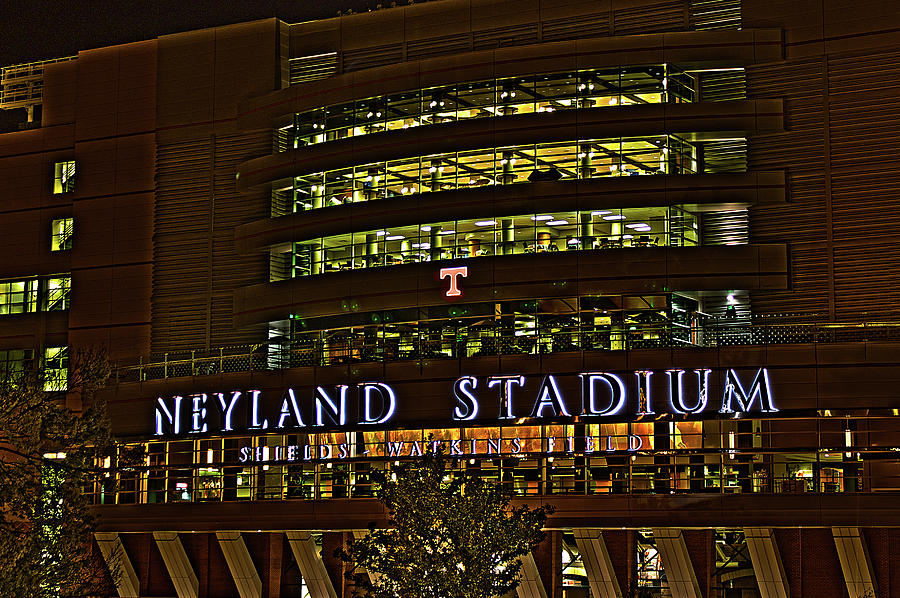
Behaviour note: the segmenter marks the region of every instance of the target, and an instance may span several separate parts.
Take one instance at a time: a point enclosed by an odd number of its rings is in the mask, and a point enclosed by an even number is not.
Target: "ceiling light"
[[[592,211],[591,214],[593,216],[600,216],[608,214],[611,214],[612,212],[608,210],[599,210],[597,211]]]
[[[537,215],[539,216],[535,216],[531,217],[531,220],[536,221],[554,220],[554,216],[550,215]]]
[[[610,214],[612,215],[603,216],[604,220],[612,221],[613,220],[622,220],[626,219],[626,216],[618,214]]]
[[[624,225],[628,228],[636,228],[649,227],[649,225],[645,223],[632,223]]]
[[[421,229],[421,231],[426,232],[428,232],[432,230],[432,227],[430,226],[422,226]]]
[[[390,241],[401,240],[405,238],[405,236],[403,235],[393,235],[391,236],[387,236],[385,240]]]
[[[496,224],[496,221],[492,220],[486,220],[482,221],[476,221],[474,224],[477,226],[492,226]]]
[[[567,220],[561,219],[559,220],[553,220],[546,223],[549,226],[558,226],[570,224]]]

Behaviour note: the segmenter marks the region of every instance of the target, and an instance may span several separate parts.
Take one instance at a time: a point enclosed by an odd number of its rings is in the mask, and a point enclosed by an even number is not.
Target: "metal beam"
[[[520,572],[520,582],[516,589],[518,598],[549,598],[538,570],[533,554],[530,552],[522,557],[523,566]]]
[[[170,532],[154,531],[153,535],[173,584],[179,598],[198,598],[199,582],[176,531]]]
[[[833,527],[832,531],[845,582],[849,596],[853,598],[868,596],[877,596],[877,591],[874,574],[865,539],[860,528],[856,527]]]
[[[138,598],[140,594],[140,585],[139,580],[118,533],[114,532],[95,532],[94,536],[113,579],[120,598]]]
[[[762,598],[788,598],[790,594],[789,586],[774,534],[774,530],[770,528],[744,528],[744,534],[754,572],[760,592]]]
[[[652,531],[656,546],[659,552],[666,577],[673,598],[702,598],[700,588],[681,529],[672,528],[654,528]]]
[[[600,529],[574,528],[575,541],[585,568],[590,586],[591,595],[600,598],[623,598],[622,594],[608,550]]]
[[[215,533],[239,594],[240,598],[261,598],[262,590],[261,580],[240,532],[236,531],[224,531]]]
[[[323,561],[315,543],[310,533],[306,531],[285,531],[287,538],[311,597],[312,598],[337,598],[337,594],[329,577]]]

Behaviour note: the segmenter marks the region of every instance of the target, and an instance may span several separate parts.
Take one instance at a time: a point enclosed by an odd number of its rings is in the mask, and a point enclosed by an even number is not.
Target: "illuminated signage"
[[[656,415],[660,413],[695,415],[711,412],[730,417],[751,412],[776,413],[768,370],[763,368],[757,371],[749,383],[733,369],[723,370],[720,399],[714,402],[710,396],[710,369],[666,370],[664,379],[651,370],[634,370],[632,381],[615,372],[589,371],[574,375],[548,375],[528,381],[524,375],[462,376],[453,381],[448,390],[447,415],[452,422],[502,423],[507,420],[578,419],[585,422],[598,418]],[[386,382],[372,381],[352,385],[316,386],[302,393],[291,387],[272,397],[270,391],[252,390],[188,394],[157,398],[154,405],[154,436],[172,436],[236,432],[285,432],[303,429],[361,429],[392,424],[401,405],[395,388]],[[407,409],[420,407],[407,402]]]
[[[457,267],[453,267],[441,268],[439,271],[439,279],[449,278],[449,288],[445,291],[444,296],[447,298],[458,298],[463,294],[459,284],[459,277],[466,278],[468,275],[468,267],[464,266],[459,266]]]

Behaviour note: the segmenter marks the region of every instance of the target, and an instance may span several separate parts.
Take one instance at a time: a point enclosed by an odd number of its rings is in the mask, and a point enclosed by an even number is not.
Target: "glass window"
[[[54,164],[54,172],[53,193],[58,194],[72,192],[74,191],[75,175],[76,164],[75,161],[65,161],[63,162],[58,162]]]
[[[49,347],[44,349],[44,391],[63,391],[67,390],[68,359],[68,352],[67,347]]]
[[[23,313],[36,311],[37,285],[38,280],[5,281],[0,282],[0,315]]]
[[[54,219],[51,223],[51,251],[58,251],[71,250],[72,246],[72,241],[74,229],[74,222],[73,218],[63,218],[61,219]]]
[[[0,350],[0,379],[4,379],[8,376],[29,368],[34,354],[31,350],[19,349],[8,349],[6,350]]]
[[[71,282],[70,277],[60,277],[47,279],[47,311],[65,310],[69,308],[69,301]]]

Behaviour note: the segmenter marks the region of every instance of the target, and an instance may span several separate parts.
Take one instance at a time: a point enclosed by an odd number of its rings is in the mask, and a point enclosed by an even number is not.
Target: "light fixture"
[[[608,214],[611,214],[612,212],[608,210],[599,210],[597,211],[592,211],[591,214],[593,216],[600,216]]]
[[[380,230],[375,233],[377,237],[378,236],[384,236],[388,233],[387,232],[386,230]]]
[[[558,226],[565,225],[569,224],[568,220],[560,219],[558,220],[553,220],[546,223],[549,226]]]
[[[422,226],[420,230],[424,232],[428,232],[432,230],[432,227],[430,226]]]
[[[393,235],[391,236],[387,236],[386,239],[388,241],[392,241],[405,239],[405,235]]]
[[[454,234],[455,232],[455,230],[443,230],[438,233],[440,235],[447,235]]]
[[[539,215],[535,216],[532,216],[531,219],[533,221],[538,221],[553,220],[555,216],[549,215]]]
[[[645,223],[631,223],[624,225],[628,228],[638,228],[649,227],[649,225]]]
[[[484,220],[482,221],[476,221],[474,224],[477,226],[492,226],[496,224],[496,220]]]
[[[626,219],[626,216],[619,214],[609,214],[611,215],[604,216],[604,220],[611,221],[619,220],[623,220]]]

